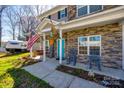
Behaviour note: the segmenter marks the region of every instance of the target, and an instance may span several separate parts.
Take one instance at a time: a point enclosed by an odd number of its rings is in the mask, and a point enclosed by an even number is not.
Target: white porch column
[[[47,61],[46,60],[46,48],[45,46],[46,44],[45,45],[46,41],[45,33],[43,33],[43,62]]]
[[[122,22],[122,69],[124,69],[124,19]]]
[[[59,29],[59,34],[60,32],[59,36],[60,34],[60,50],[59,59],[59,63],[62,64],[62,29]]]

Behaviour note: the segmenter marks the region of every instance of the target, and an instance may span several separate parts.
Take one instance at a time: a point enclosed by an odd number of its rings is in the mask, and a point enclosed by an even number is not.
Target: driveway
[[[47,62],[42,62],[29,66],[22,68],[24,69],[33,75],[45,81],[51,85],[52,86],[56,88],[103,88],[103,86],[99,85],[96,83],[82,79],[72,75],[58,71],[56,69],[57,66],[59,66],[59,63],[52,61],[53,62],[45,61]]]

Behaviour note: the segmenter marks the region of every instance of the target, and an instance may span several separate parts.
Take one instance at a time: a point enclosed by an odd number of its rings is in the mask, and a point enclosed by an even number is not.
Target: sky
[[[5,20],[9,20],[4,16],[4,12],[3,11],[2,22],[2,41],[5,42],[9,40],[12,40],[12,36],[9,32],[9,30],[11,30],[9,26],[6,24]],[[56,6],[54,5],[50,5],[46,8],[48,9],[45,9],[45,11],[50,9]],[[18,30],[16,28],[16,35],[18,35]],[[17,7],[18,7],[18,6],[17,5]]]

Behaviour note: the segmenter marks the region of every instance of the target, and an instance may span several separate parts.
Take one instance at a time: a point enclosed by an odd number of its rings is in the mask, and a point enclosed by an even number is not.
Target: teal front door
[[[64,59],[64,58],[65,54],[64,56],[65,52],[65,41],[66,40],[62,39],[62,59]],[[57,40],[57,57],[59,60],[60,54],[60,40]]]

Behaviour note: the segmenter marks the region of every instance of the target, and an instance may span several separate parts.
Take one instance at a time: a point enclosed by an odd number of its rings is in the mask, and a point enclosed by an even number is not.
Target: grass
[[[6,55],[6,53],[0,52],[0,58]]]
[[[16,88],[20,87],[25,88],[23,87],[28,88],[30,88],[35,87],[37,88],[48,87],[46,88],[51,87],[51,86],[44,81],[32,75],[26,71],[20,68],[23,66],[24,66],[25,62],[23,62],[20,60],[18,59],[21,57],[25,57],[29,55],[29,53],[20,53],[22,54],[17,54],[5,57],[0,58],[0,87],[3,88],[11,88],[16,87]],[[2,55],[0,52],[0,56]]]
[[[19,54],[15,54],[10,56],[0,58],[0,75],[4,74],[4,72],[5,74],[7,70],[11,68],[17,68],[21,67],[24,63],[21,62],[21,60],[17,60],[21,57],[24,57],[29,55],[29,53],[23,53]],[[17,64],[18,64],[18,65],[17,66]]]
[[[22,69],[9,69],[7,73],[3,74],[4,75],[0,77],[0,87],[6,88],[10,87],[21,88],[50,88],[51,86],[44,81],[40,79],[39,79],[36,77],[32,75],[26,71]]]

